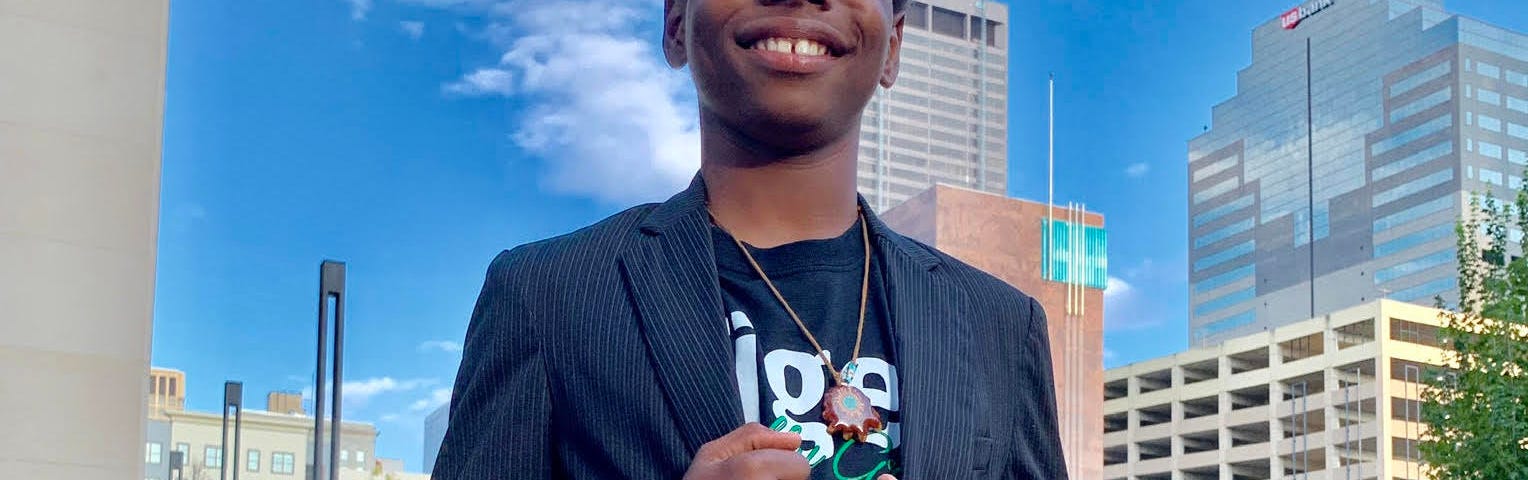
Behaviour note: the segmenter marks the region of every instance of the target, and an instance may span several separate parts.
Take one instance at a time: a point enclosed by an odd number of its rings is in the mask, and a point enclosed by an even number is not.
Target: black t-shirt
[[[804,437],[800,452],[812,466],[812,480],[872,480],[881,473],[900,473],[898,381],[879,262],[873,254],[865,324],[857,371],[850,383],[864,392],[880,417],[884,430],[870,434],[864,443],[827,433],[821,407],[824,391],[836,383],[811,344],[747,261],[730,235],[716,226],[712,227],[723,301],[731,327],[735,358],[734,369],[746,418],[780,431],[795,431]],[[836,238],[796,242],[767,249],[749,248],[752,255],[829,355],[835,369],[842,369],[854,349],[865,255],[860,224],[856,224]]]

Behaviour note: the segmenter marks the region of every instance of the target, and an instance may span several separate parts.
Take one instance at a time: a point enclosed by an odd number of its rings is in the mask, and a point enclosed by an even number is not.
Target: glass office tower
[[[892,89],[878,90],[862,117],[857,188],[876,211],[884,211],[938,183],[1005,195],[1006,191],[1006,127],[1008,24],[1008,6],[989,0],[925,0],[908,2],[898,78]]]
[[[1238,95],[1214,107],[1211,128],[1188,143],[1191,341],[1200,346],[1383,298],[1429,304],[1439,297],[1451,303],[1457,295],[1453,228],[1474,192],[1512,198],[1528,160],[1528,37],[1443,11],[1442,0],[1312,0],[1254,29],[1252,64],[1238,73]]]

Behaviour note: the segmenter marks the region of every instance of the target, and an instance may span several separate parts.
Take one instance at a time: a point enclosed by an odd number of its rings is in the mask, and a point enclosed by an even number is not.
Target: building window
[[[1371,154],[1376,157],[1396,148],[1428,135],[1441,131],[1452,126],[1453,119],[1451,114],[1445,114],[1390,137],[1374,143],[1371,148]]]
[[[1507,160],[1512,163],[1519,165],[1528,165],[1528,153],[1521,150],[1513,149],[1508,149],[1507,156]]]
[[[1209,323],[1195,330],[1194,335],[1196,341],[1202,340],[1207,337],[1213,335],[1253,323],[1256,319],[1256,315],[1254,310],[1249,310]]]
[[[1374,223],[1374,233],[1379,233],[1400,226],[1427,215],[1447,210],[1454,205],[1455,200],[1454,196],[1445,196],[1419,204],[1398,212],[1376,219]]]
[[[190,447],[188,443],[176,443],[174,450],[180,452],[182,455],[183,462],[187,464],[191,464],[191,458],[189,454],[189,449]]]
[[[1385,191],[1375,194],[1372,200],[1372,207],[1377,207],[1426,190],[1454,179],[1453,169],[1450,167],[1407,182]]]
[[[171,396],[177,396],[177,380],[174,376],[169,379],[169,388],[168,394]]]
[[[1451,249],[1446,249],[1423,256],[1415,258],[1399,264],[1376,271],[1374,277],[1376,284],[1385,283],[1435,267],[1449,263],[1455,260],[1455,251]]]
[[[1484,114],[1478,114],[1476,123],[1480,128],[1495,132],[1502,132],[1502,123],[1500,119]]]
[[[1453,153],[1453,144],[1451,139],[1414,153],[1402,159],[1391,162],[1375,168],[1371,174],[1373,182],[1379,180],[1447,155]]]
[[[357,450],[355,453],[356,462],[364,467],[366,456],[366,452]]]
[[[254,472],[260,471],[261,454],[259,450],[251,449],[247,451],[246,465],[247,471]]]
[[[204,463],[207,468],[222,468],[222,452],[220,447],[212,446],[206,446],[204,449]]]
[[[1193,198],[1193,203],[1198,204],[1214,198],[1233,190],[1238,187],[1238,178],[1231,177],[1217,184],[1194,193]]]
[[[1192,182],[1197,182],[1226,170],[1238,164],[1241,160],[1240,156],[1230,156],[1194,170],[1192,177]]]
[[[1251,229],[1253,227],[1254,219],[1249,217],[1241,221],[1235,222],[1216,230],[1195,238],[1194,245],[1195,248],[1202,248]]]
[[[1195,272],[1201,271],[1230,260],[1238,258],[1252,253],[1254,249],[1254,242],[1250,240],[1228,248],[1214,254],[1203,257],[1195,261],[1193,267]]]
[[[1528,87],[1528,74],[1514,70],[1508,69],[1506,72],[1505,80],[1509,83],[1521,86]]]
[[[1481,102],[1493,105],[1500,105],[1501,99],[1501,95],[1494,91],[1483,88],[1477,89],[1477,94],[1476,98]]]
[[[1508,95],[1506,99],[1506,107],[1511,110],[1517,111],[1523,113],[1528,113],[1528,101],[1520,98]]]
[[[340,453],[340,461],[343,462],[348,462],[349,460],[349,452],[348,450],[344,450],[342,449]]]
[[[1421,85],[1451,72],[1452,64],[1448,62],[1442,62],[1432,67],[1428,68],[1409,77],[1399,80],[1392,84],[1389,94],[1392,97],[1405,93]]]
[[[1252,276],[1255,266],[1251,264],[1243,266],[1209,278],[1195,284],[1194,289],[1195,293],[1211,291],[1215,289]]]
[[[1475,64],[1475,72],[1481,75],[1495,79],[1500,78],[1500,69],[1493,64],[1477,61]]]
[[[162,463],[162,449],[163,445],[156,442],[148,442],[146,445],[146,456],[145,460],[147,464],[157,465]]]
[[[1528,126],[1509,122],[1507,125],[1507,134],[1518,139],[1528,140]]]
[[[290,475],[294,473],[295,469],[295,458],[294,454],[285,452],[273,452],[271,458],[271,472],[277,474],[285,474]]]
[[[1418,286],[1396,291],[1387,295],[1386,298],[1399,301],[1410,302],[1432,299],[1434,296],[1439,295],[1448,290],[1457,286],[1457,280],[1452,277],[1444,277],[1427,282]]]
[[[1210,210],[1194,216],[1193,224],[1195,228],[1235,212],[1242,210],[1251,206],[1254,200],[1253,196],[1244,196],[1233,201],[1229,202]]]
[[[929,26],[928,6],[922,3],[914,2],[908,6],[905,21],[905,27],[910,27],[928,30]]]
[[[1392,109],[1389,118],[1391,123],[1396,123],[1403,119],[1411,116],[1431,108],[1448,101],[1452,98],[1452,88],[1445,87],[1433,93],[1417,99],[1404,105]]]
[[[1256,287],[1249,287],[1242,290],[1232,292],[1196,305],[1193,313],[1197,316],[1202,316],[1240,304],[1253,299],[1256,297]]]
[[[1384,257],[1407,250],[1414,247],[1454,236],[1454,225],[1450,223],[1444,223],[1433,227],[1409,234],[1377,245],[1373,251],[1376,258]]]
[[[1481,140],[1476,143],[1477,153],[1483,156],[1498,160],[1503,159],[1503,147],[1493,143]]]
[[[965,15],[955,11],[934,6],[932,9],[931,22],[932,30],[936,33],[956,38],[966,39],[965,31],[966,23]]]

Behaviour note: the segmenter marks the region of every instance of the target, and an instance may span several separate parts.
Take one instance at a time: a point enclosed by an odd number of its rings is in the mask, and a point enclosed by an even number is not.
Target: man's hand
[[[757,423],[748,423],[724,436],[703,445],[699,450],[684,477],[685,480],[737,479],[742,480],[806,480],[810,474],[810,468],[804,457],[795,451],[801,444],[801,436],[791,433],[777,432]]]

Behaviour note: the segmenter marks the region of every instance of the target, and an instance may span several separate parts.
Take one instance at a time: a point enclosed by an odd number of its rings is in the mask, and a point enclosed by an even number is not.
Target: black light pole
[[[220,480],[228,480],[229,463],[233,463],[233,480],[238,480],[239,472],[237,462],[240,445],[242,412],[242,382],[226,381],[225,386],[225,394],[223,408],[222,437],[220,467]],[[232,456],[227,449],[229,411],[231,407],[234,411],[233,445]]]
[[[315,424],[313,442],[314,480],[323,480],[323,467],[326,456],[330,467],[328,479],[337,480],[337,471],[341,418],[343,338],[345,287],[345,263],[326,260],[321,263],[318,314],[317,356],[316,365],[317,369],[314,399],[314,410]],[[325,371],[327,365],[332,365],[332,382],[335,387],[331,393],[332,425],[328,454],[324,454],[323,438],[324,426],[324,413]],[[332,361],[326,354],[328,350],[328,301],[334,299],[334,328]]]

